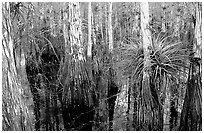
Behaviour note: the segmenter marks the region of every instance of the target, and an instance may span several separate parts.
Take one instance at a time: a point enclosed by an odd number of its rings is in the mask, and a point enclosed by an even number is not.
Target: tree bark
[[[196,3],[195,6],[195,11],[196,9],[195,14],[196,19],[195,28],[195,37],[196,41],[194,45],[193,50],[195,52],[194,57],[199,58],[203,57],[202,56],[202,4],[200,3]]]
[[[88,45],[87,54],[88,58],[92,56],[92,42],[91,38],[92,28],[92,23],[91,19],[92,17],[92,13],[91,2],[89,2],[88,9]]]
[[[152,112],[151,107],[153,104],[151,92],[150,85],[150,78],[151,68],[149,67],[150,65],[150,54],[151,38],[151,34],[149,28],[149,6],[148,2],[141,2],[140,6],[141,8],[141,24],[142,36],[144,55],[144,67],[143,74],[142,89],[142,93],[141,91],[142,97],[142,107],[141,107],[144,112],[144,119],[143,124],[145,124],[143,128],[145,130],[151,130],[152,128]]]
[[[11,19],[13,15],[11,11],[11,3],[3,3],[2,6],[2,11],[3,15],[2,22],[2,42],[3,54],[2,61],[3,69],[2,73],[3,73],[2,77],[4,82],[3,81],[2,92],[2,118],[3,116],[2,123],[2,129],[5,131],[26,131],[31,130],[33,129],[31,123],[31,121],[28,114],[28,108],[26,104],[25,100],[23,97],[23,91],[24,89],[17,75],[17,70],[15,65],[14,50],[14,41],[13,37],[14,37],[13,29]]]
[[[112,52],[113,50],[113,41],[112,28],[112,2],[109,2],[109,6],[108,17],[108,29],[109,43],[109,51]]]
[[[201,68],[202,64],[201,59],[202,59],[201,52],[202,54],[201,48],[202,40],[201,36],[202,32],[201,33],[202,25],[202,20],[201,22],[202,17],[201,12],[201,8],[200,3],[195,3],[195,18],[196,20],[194,24],[195,24],[195,29],[194,33],[195,37],[195,41],[193,45],[193,49],[191,49],[189,50],[194,52],[193,57],[190,57],[190,65],[188,79],[187,88],[182,110],[181,115],[180,125],[179,130],[186,131],[201,131],[202,129],[202,91],[201,72],[202,74]]]
[[[130,129],[130,112],[131,98],[131,92],[132,88],[131,83],[131,78],[128,78],[127,82],[128,88],[127,94],[128,96],[128,100],[127,98],[128,104],[127,102],[128,105],[126,113],[127,115],[127,119],[126,130],[129,131]]]
[[[83,48],[81,43],[82,35],[81,30],[81,26],[80,9],[78,1],[77,3],[68,3],[68,6],[65,5],[65,18],[64,22],[65,22],[64,28],[65,44],[65,62],[61,65],[63,66],[62,71],[61,79],[63,86],[62,91],[63,89],[62,100],[62,112],[64,122],[64,126],[66,130],[84,130],[88,131],[92,130],[93,117],[95,112],[94,107],[94,102],[95,92],[92,82],[92,73],[90,72],[91,68],[91,63],[85,60],[85,57],[83,52]]]
[[[108,34],[109,38],[108,36],[109,42],[109,57],[108,61],[109,65],[109,71],[108,88],[108,95],[107,99],[108,98],[109,114],[109,130],[112,131],[113,129],[113,120],[114,114],[115,102],[117,97],[116,95],[118,91],[118,88],[116,84],[113,79],[114,79],[114,77],[113,62],[112,55],[113,57],[113,43],[112,26],[112,2],[109,2],[108,5],[109,5],[108,10],[109,8],[108,13]]]

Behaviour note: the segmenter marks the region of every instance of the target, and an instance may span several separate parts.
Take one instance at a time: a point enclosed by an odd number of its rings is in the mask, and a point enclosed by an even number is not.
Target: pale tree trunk
[[[134,17],[135,23],[133,25],[133,32],[136,37],[140,37],[141,36],[140,27],[140,22],[139,18],[140,20],[139,7],[140,4],[136,2],[135,4],[135,8],[137,8],[138,10],[137,9],[136,13]]]
[[[95,103],[94,98],[94,88],[92,85],[92,73],[88,72],[92,69],[91,66],[92,64],[85,61],[85,57],[83,52],[83,48],[81,43],[82,37],[81,25],[80,10],[79,2],[73,3],[69,2],[71,3],[65,4],[64,21],[64,26],[65,48],[65,61],[62,69],[61,80],[63,85],[61,97],[62,105],[62,113],[64,122],[64,126],[66,130],[84,130],[88,131],[92,130],[93,119],[95,111],[93,108]]]
[[[108,7],[106,3],[105,2],[104,7],[105,13],[104,11],[105,16],[104,14],[105,20],[105,25],[104,23],[105,27],[105,38],[104,36],[106,45],[108,42],[108,16],[107,15],[108,11]]]
[[[3,116],[2,123],[2,129],[6,131],[10,130],[11,131],[21,131],[32,130],[31,120],[30,119],[28,113],[28,109],[26,103],[24,98],[23,100],[23,89],[24,89],[17,75],[17,70],[15,64],[15,59],[13,53],[14,53],[14,49],[13,30],[11,20],[12,15],[10,11],[10,3],[3,3],[2,6],[3,6],[2,10],[3,14],[3,20],[2,27],[3,27],[2,32],[3,38],[2,36],[3,42],[2,40],[3,55],[2,59],[3,61],[2,63],[3,67],[3,71],[2,79],[3,77],[2,90],[2,118]]]
[[[159,104],[159,103],[154,102],[154,99],[159,98],[158,94],[157,93],[158,89],[155,84],[151,79],[154,77],[152,77],[151,62],[150,55],[152,43],[151,32],[150,34],[149,24],[150,20],[149,15],[149,6],[148,2],[141,2],[140,6],[141,12],[141,27],[143,46],[144,60],[143,65],[144,63],[143,70],[143,74],[142,85],[141,96],[140,115],[142,121],[140,127],[141,125],[141,130],[162,130],[163,126],[163,121],[161,116],[162,114],[162,108]]]
[[[195,53],[194,52],[194,57],[195,61],[197,59],[198,61],[194,64],[196,64],[195,67],[194,77],[197,77],[197,81],[195,81],[197,88],[195,92],[195,103],[197,103],[195,108],[194,109],[194,110],[198,116],[196,120],[195,118],[195,123],[197,123],[197,125],[193,126],[193,130],[195,129],[201,131],[202,129],[202,84],[201,80],[202,74],[202,7],[202,3],[199,2],[195,4],[196,8],[196,19],[195,32],[195,36],[196,42],[194,44],[193,50]]]
[[[199,4],[200,3],[196,3],[196,19],[195,32],[195,36],[196,42],[193,48],[194,53],[195,51],[194,57],[198,58],[202,58],[202,13],[201,9],[202,10]]]
[[[81,38],[82,36],[81,26],[80,11],[79,2],[70,2],[69,5],[69,18],[68,18],[70,25],[70,31],[69,36],[70,34],[70,38],[69,42],[70,40],[71,49],[71,53],[75,52],[74,51],[73,48],[75,45],[78,46],[78,59],[81,60],[82,60],[83,55],[82,54]]]
[[[109,71],[110,71],[111,71],[112,65],[112,54],[113,46],[112,48],[113,43],[112,36],[112,2],[109,2],[108,5],[108,25],[107,30],[108,30],[107,34],[108,33],[107,35],[109,44],[109,63],[110,67]],[[113,130],[113,119],[114,109],[112,109],[113,105],[110,100],[112,98],[109,98],[110,97],[112,96],[110,94],[109,96],[111,89],[111,81],[112,83],[111,79],[112,79],[110,72],[109,72],[108,87],[108,100],[109,114],[109,130]]]
[[[179,29],[181,25],[181,15],[180,11],[177,10],[176,15],[175,13],[176,16],[175,17],[176,21],[174,25],[174,31],[175,35],[177,38],[177,40],[178,38],[180,42],[180,33]],[[180,4],[177,5],[180,6]],[[173,17],[173,16],[172,15],[172,17]]]
[[[69,56],[70,50],[69,38],[69,34],[68,25],[69,27],[68,18],[68,10],[66,9],[67,7],[67,3],[64,3],[64,8],[62,12],[62,17],[63,17],[62,21],[63,27],[63,34],[65,42],[65,56],[66,58],[68,54]]]
[[[91,18],[92,14],[91,2],[89,2],[88,5],[88,45],[87,54],[88,58],[92,56],[92,50],[91,52],[92,48],[92,42],[91,38],[92,28],[92,21],[91,20],[92,16]]]
[[[95,33],[98,33],[98,32],[96,32],[98,30],[98,25],[96,25],[96,19],[94,19],[94,15],[93,15],[93,12],[91,12],[91,24],[94,25],[94,26],[92,26],[92,29],[91,32],[92,32],[92,45],[96,45],[96,36]],[[94,27],[95,26],[95,27]]]
[[[102,19],[103,21],[102,17],[103,19],[102,14],[102,4],[100,2],[98,6],[99,10],[99,25],[101,32],[100,30],[101,34],[101,40],[104,40],[103,27],[103,23]]]
[[[162,29],[161,27],[162,31],[162,32],[166,32],[166,25],[165,27],[166,19],[166,6],[164,2],[163,2],[161,6],[162,6],[163,10],[162,8],[163,16],[162,20],[161,18],[162,24]]]
[[[95,28],[96,33],[99,33],[100,31],[99,32],[100,28],[100,23],[99,16],[100,8],[100,4],[99,2],[96,6],[97,8],[96,13],[96,17],[94,23],[95,21],[94,25],[96,29]],[[92,14],[93,14],[93,13],[92,12]],[[93,15],[93,17],[94,17],[94,16]]]
[[[112,52],[113,50],[113,42],[112,29],[112,2],[109,2],[109,6],[108,19],[108,29],[109,43],[109,51]]]
[[[112,57],[114,53],[113,52],[113,43],[112,26],[112,2],[111,2],[107,4],[110,6],[109,7],[108,14],[108,31],[109,47],[109,71],[108,88],[108,95],[107,99],[108,98],[109,114],[109,130],[113,130],[113,121],[114,113],[115,103],[117,96],[116,96],[118,91],[118,87],[115,82],[114,79],[115,75],[113,74],[115,73],[113,67],[113,59]]]
[[[141,24],[142,36],[144,55],[144,64],[143,75],[142,90],[141,95],[142,93],[142,108],[141,106],[143,113],[144,123],[143,129],[146,130],[151,130],[152,119],[152,112],[151,107],[153,104],[151,92],[150,87],[150,76],[151,70],[149,66],[150,66],[150,53],[149,49],[151,45],[151,34],[149,28],[149,6],[148,2],[141,2],[140,6],[141,8]]]
[[[84,59],[83,55],[83,51],[81,43],[82,35],[81,26],[80,11],[79,2],[70,2],[68,3],[69,4],[65,3],[65,8],[69,7],[64,13],[64,24],[63,28],[65,41],[65,53],[68,54],[74,54],[74,56],[75,58],[80,60]],[[76,47],[77,49],[73,48]]]

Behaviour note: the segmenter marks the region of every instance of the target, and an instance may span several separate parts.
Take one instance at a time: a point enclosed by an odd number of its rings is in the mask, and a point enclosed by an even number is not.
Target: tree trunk
[[[108,18],[107,20],[108,16],[107,18],[108,7],[106,3],[105,2],[104,7],[105,13],[104,11],[105,16],[104,14],[105,19],[104,22],[105,20],[104,26],[105,30],[104,28],[105,32],[105,36],[104,34],[105,41],[104,41],[107,45],[108,41],[108,24],[107,26],[108,22]]]
[[[113,50],[113,41],[112,28],[112,2],[109,2],[109,6],[108,17],[108,29],[109,43],[109,51],[112,52]]]
[[[141,91],[142,97],[142,107],[141,107],[144,114],[144,119],[143,123],[144,125],[143,129],[146,130],[152,130],[152,120],[153,122],[151,106],[153,105],[153,103],[150,86],[150,78],[151,68],[149,67],[150,65],[150,53],[149,49],[151,45],[151,34],[149,28],[149,7],[148,2],[141,2],[140,6],[141,8],[141,26],[143,42],[144,58],[144,67],[143,74],[142,89],[142,93]]]
[[[200,67],[200,61],[196,60],[194,60],[191,65],[190,68],[188,81],[187,88],[182,110],[180,124],[179,130],[186,131],[197,131],[202,130],[202,119],[201,104],[202,106],[201,97],[201,77],[200,72],[199,72],[201,68]]]
[[[193,50],[189,50],[194,52],[194,56],[190,58],[190,65],[188,79],[187,88],[182,110],[181,115],[180,125],[179,130],[186,131],[201,131],[202,129],[202,93],[201,70],[201,57],[202,59],[201,52],[202,54],[201,49],[202,40],[201,36],[202,30],[201,32],[202,26],[202,22],[201,7],[200,3],[195,3],[195,16],[196,20],[194,24],[195,24],[195,41],[193,45]]]
[[[32,130],[31,120],[30,119],[28,113],[28,109],[24,98],[23,97],[23,91],[24,89],[17,75],[17,70],[15,65],[14,50],[14,43],[13,34],[14,36],[13,29],[11,19],[14,16],[11,12],[11,8],[10,3],[3,3],[2,6],[2,14],[3,12],[2,25],[3,29],[2,30],[2,36],[3,55],[2,59],[3,69],[2,73],[3,73],[2,77],[4,82],[3,81],[2,92],[2,118],[3,116],[2,123],[2,129],[5,131],[25,131]]]
[[[129,131],[130,129],[130,112],[131,98],[131,92],[132,88],[131,83],[131,78],[128,78],[127,82],[128,88],[127,94],[128,96],[128,100],[127,98],[128,104],[127,102],[128,105],[126,113],[127,115],[127,119],[126,130]]]
[[[179,28],[181,27],[181,15],[180,11],[177,10],[176,13],[176,17],[175,15],[176,22],[174,26],[174,28],[175,38],[176,36],[179,41],[180,39],[180,32]],[[179,6],[180,6],[179,2],[178,5]]]
[[[162,10],[161,10],[163,13],[163,18],[161,19],[162,23],[162,27],[161,28],[162,32],[166,32],[166,25],[165,27],[166,23],[166,6],[164,2],[161,4]]]
[[[194,57],[197,58],[202,58],[202,3],[196,3],[195,6],[196,6],[195,11],[196,9],[195,14],[196,21],[195,26],[195,38],[196,40],[194,44],[193,51],[195,52]]]
[[[88,9],[88,44],[87,55],[89,59],[92,55],[92,42],[91,38],[92,28],[92,21],[91,20],[92,16],[91,18],[92,14],[91,2],[89,2]]]
[[[64,126],[66,130],[84,130],[88,131],[92,130],[93,117],[95,112],[94,107],[94,100],[95,95],[94,88],[92,82],[92,74],[90,73],[91,67],[91,63],[88,63],[85,59],[84,53],[83,52],[83,48],[81,44],[82,37],[81,28],[80,10],[79,3],[78,2],[74,3],[68,3],[68,5],[65,5],[64,29],[65,45],[65,61],[62,65],[61,75],[60,79],[63,85],[62,92],[62,112],[64,122]]]
[[[108,31],[109,47],[109,60],[108,58],[109,66],[109,71],[108,88],[108,94],[107,99],[108,97],[109,114],[109,130],[112,131],[113,129],[113,118],[114,114],[115,102],[117,97],[116,95],[118,91],[118,88],[116,84],[113,79],[114,79],[113,61],[112,57],[113,55],[113,43],[112,26],[112,2],[107,3],[109,4],[108,10],[109,8],[108,15]]]
[[[102,4],[100,2],[98,6],[100,7],[98,7],[99,9],[99,25],[101,32],[100,30],[101,36],[101,40],[104,40],[103,27],[103,21],[102,17],[103,19],[102,14],[103,13],[102,10],[103,12],[102,8]]]
[[[138,83],[135,83],[134,82],[132,91],[133,93],[134,106],[133,113],[133,128],[135,131],[139,131],[140,129],[140,109],[139,111],[141,104],[140,105],[141,101],[141,99],[140,101],[141,97],[140,92],[142,85],[141,81],[138,81]],[[135,22],[133,26],[133,32],[136,37],[140,38],[141,36],[141,31],[140,22],[139,18],[140,20],[140,15],[139,10],[135,15],[135,19],[134,17]],[[135,8],[140,8],[140,4],[139,3],[135,3]]]
[[[73,54],[75,58],[79,58],[77,59],[82,60],[84,58],[83,55],[83,51],[81,43],[82,35],[81,27],[80,12],[79,3],[77,2],[69,2],[67,5],[65,2],[65,8],[66,8],[64,13],[63,14],[64,20],[63,31],[65,42],[65,51],[66,55],[70,55]],[[68,10],[67,8],[68,6]]]

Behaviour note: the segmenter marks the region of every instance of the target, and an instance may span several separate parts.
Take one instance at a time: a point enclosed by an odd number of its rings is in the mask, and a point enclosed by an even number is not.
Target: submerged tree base
[[[197,58],[195,58],[191,60],[191,65],[190,65],[188,81],[185,99],[182,112],[181,114],[181,118],[179,130],[184,131],[201,131],[202,129],[202,108],[201,110],[202,104],[202,92],[201,73],[201,59]]]

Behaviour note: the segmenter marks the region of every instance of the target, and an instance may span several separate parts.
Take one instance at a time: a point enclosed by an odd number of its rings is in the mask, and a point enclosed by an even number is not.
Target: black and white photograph
[[[179,2],[167,2],[133,1],[129,2],[122,1],[118,2],[110,1],[99,2],[87,1],[83,2],[71,1],[49,1],[47,2],[1,2],[2,38],[1,44],[2,71],[1,108],[2,112],[1,117],[2,131],[175,131],[202,131],[202,10],[202,2],[187,1]]]

